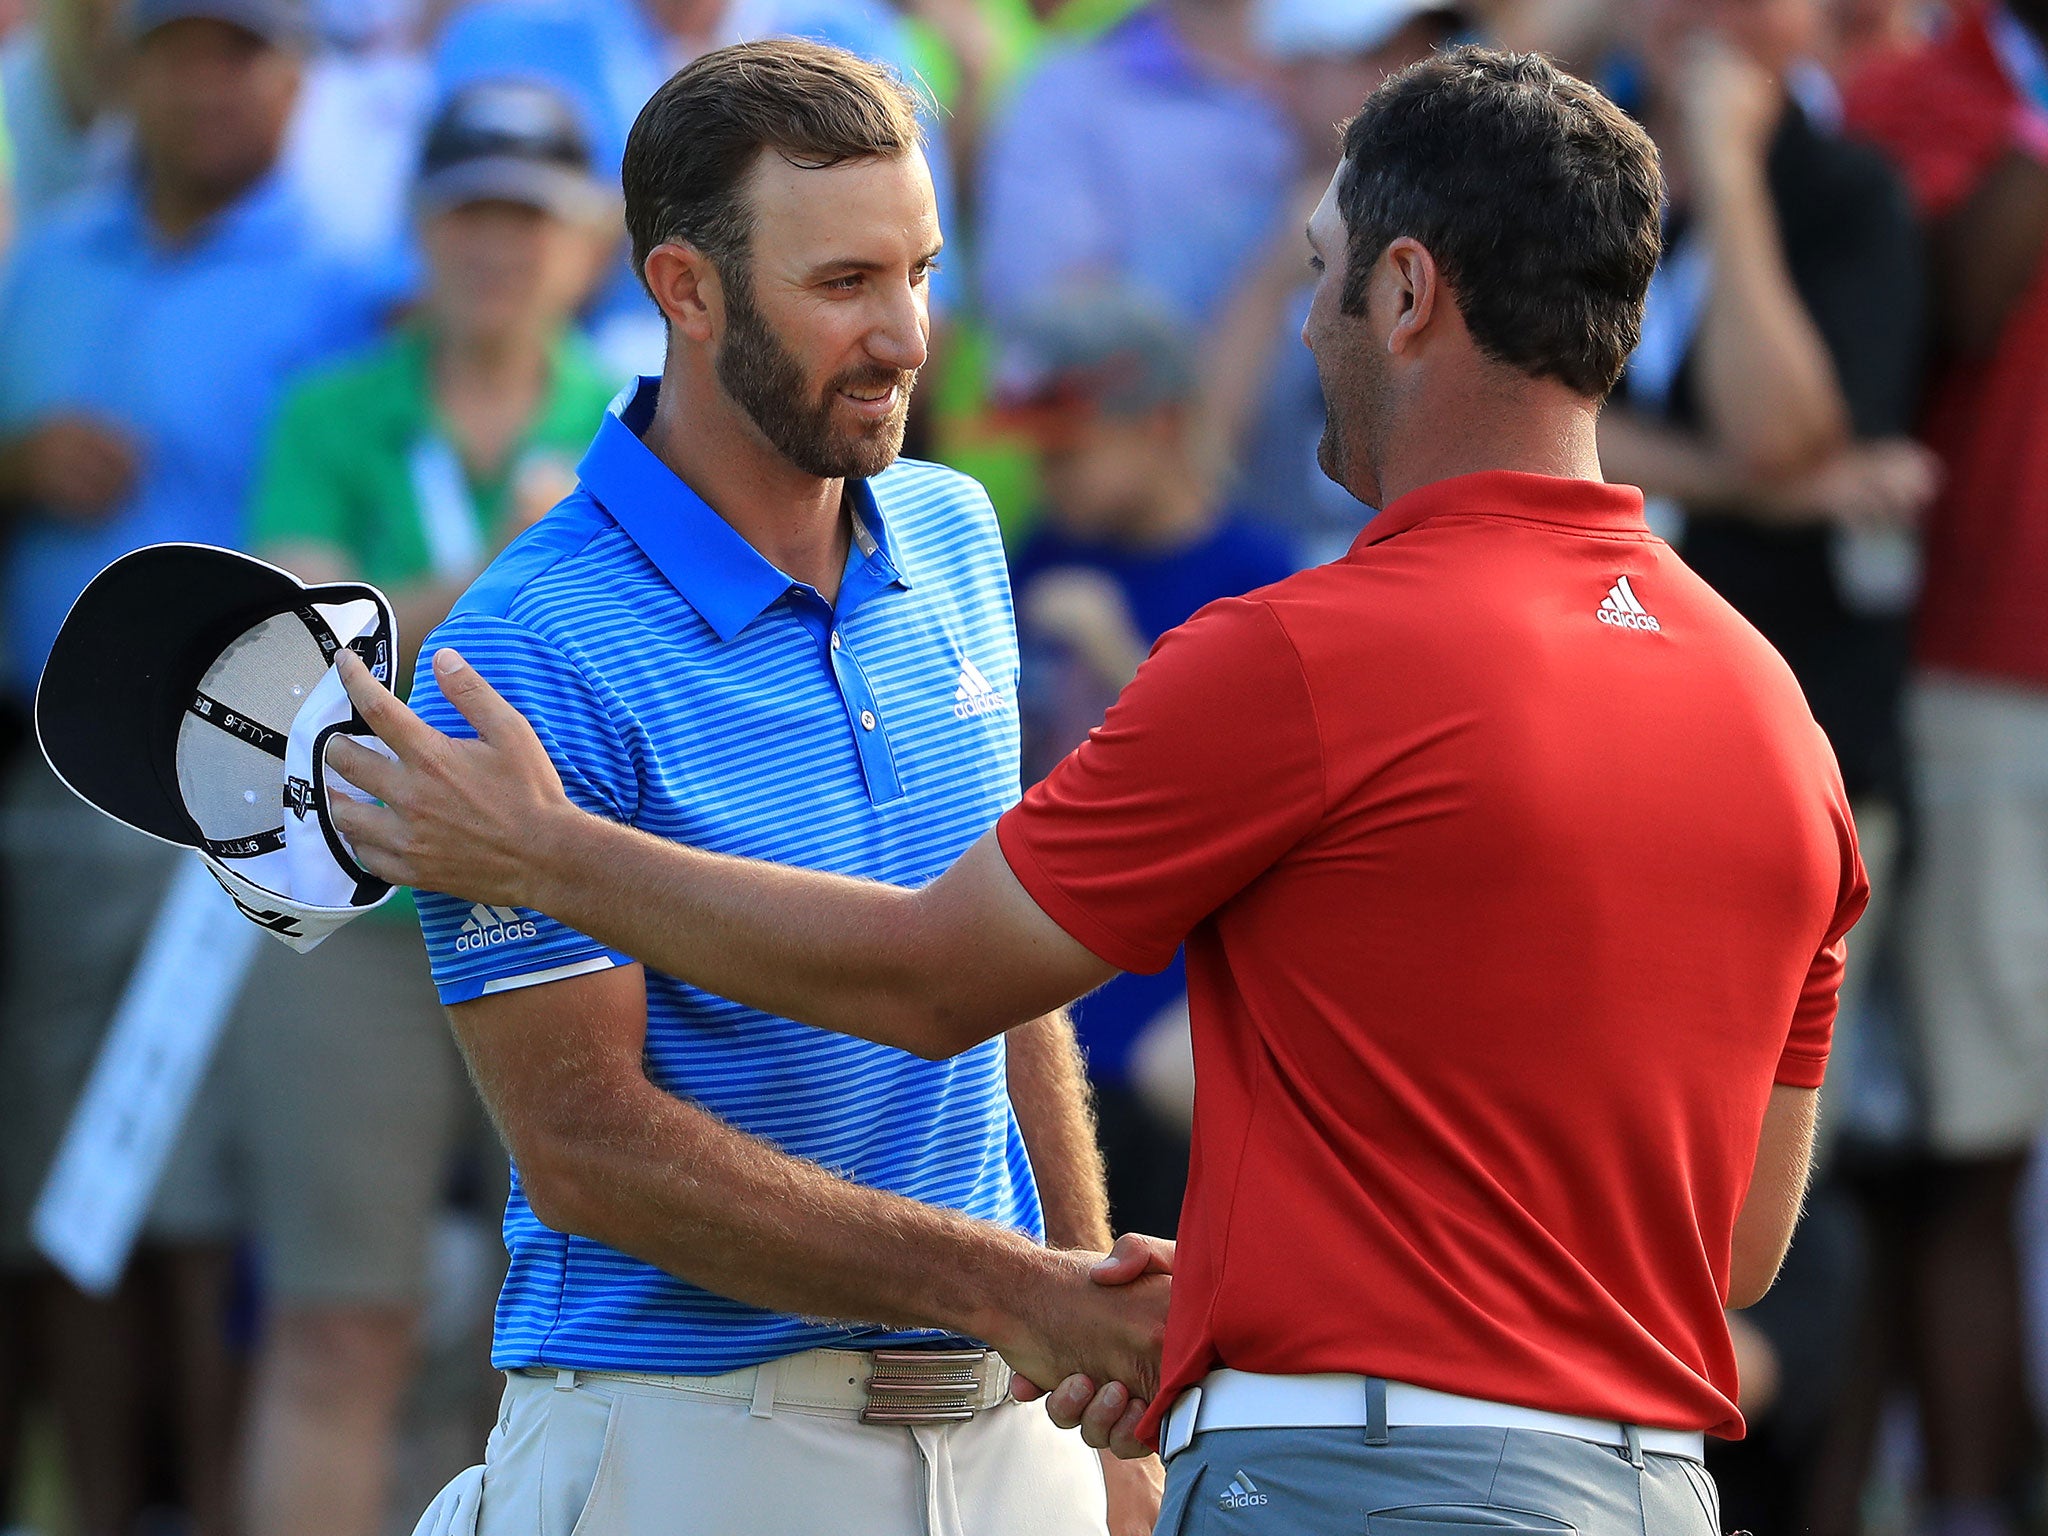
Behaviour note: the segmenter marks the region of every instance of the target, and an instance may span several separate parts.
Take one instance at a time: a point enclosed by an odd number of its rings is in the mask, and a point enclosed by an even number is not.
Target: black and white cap
[[[416,208],[426,213],[484,200],[525,204],[572,223],[598,219],[613,209],[614,199],[597,177],[589,139],[570,99],[538,81],[491,79],[474,82],[453,92],[440,107],[427,133],[414,193]]]
[[[306,952],[347,921],[387,899],[392,889],[360,866],[328,813],[333,793],[368,798],[325,768],[324,747],[334,733],[349,733],[382,750],[349,703],[334,661],[343,647],[356,651],[379,681],[390,682],[399,643],[393,611],[378,589],[355,582],[310,586],[267,562],[214,546],[177,543],[150,546],[123,556],[97,575],[69,610],[43,674],[34,706],[38,739],[51,766],[74,792],[107,815],[161,840],[194,848],[246,916],[295,949]]]

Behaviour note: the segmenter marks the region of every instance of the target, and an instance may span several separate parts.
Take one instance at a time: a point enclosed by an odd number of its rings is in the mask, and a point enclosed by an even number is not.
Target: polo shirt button
[[[841,650],[842,642],[840,633],[835,630],[831,633],[829,643],[832,650]]]
[[[875,729],[877,722],[875,714],[871,711],[863,711],[860,717],[860,723],[864,730],[871,731]]]

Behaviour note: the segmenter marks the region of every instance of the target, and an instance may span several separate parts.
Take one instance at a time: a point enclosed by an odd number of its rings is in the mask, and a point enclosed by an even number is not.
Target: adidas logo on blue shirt
[[[1007,701],[997,693],[993,686],[972,660],[963,658],[961,673],[954,695],[956,702],[953,711],[957,719],[966,719],[1000,712],[1007,707]]]
[[[478,903],[472,907],[469,917],[463,923],[453,946],[459,952],[475,950],[537,937],[538,929],[534,921],[521,919],[515,909]]]

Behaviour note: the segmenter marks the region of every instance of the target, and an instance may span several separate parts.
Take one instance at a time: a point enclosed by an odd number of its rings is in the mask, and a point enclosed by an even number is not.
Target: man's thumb
[[[1099,1285],[1127,1285],[1146,1274],[1172,1274],[1176,1246],[1171,1241],[1143,1234],[1127,1233],[1117,1239],[1111,1252],[1093,1266],[1090,1277]]]

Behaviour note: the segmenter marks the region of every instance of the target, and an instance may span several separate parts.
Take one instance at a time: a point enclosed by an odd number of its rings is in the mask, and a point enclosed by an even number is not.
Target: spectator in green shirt
[[[593,435],[612,392],[570,327],[615,238],[617,214],[569,105],[538,85],[483,81],[451,96],[429,133],[415,194],[428,285],[412,320],[369,352],[307,376],[289,394],[271,431],[250,546],[308,580],[368,579],[393,598],[404,644],[414,649],[495,552],[573,487],[573,462]],[[242,1218],[259,1242],[268,1306],[244,1457],[244,1529],[252,1536],[372,1536],[384,1527],[395,1423],[413,1365],[427,1243],[467,1104],[459,1064],[442,1022],[409,903],[395,902],[305,957],[278,950],[259,959],[222,1052],[238,1108],[220,1117],[238,1164],[263,1170]]]
[[[253,547],[311,582],[358,578],[381,586],[396,604],[402,638],[415,647],[501,546],[574,487],[573,468],[615,390],[572,328],[572,315],[594,282],[613,234],[613,200],[593,176],[583,137],[568,103],[537,84],[487,81],[456,93],[430,132],[417,199],[429,287],[413,321],[369,353],[307,377],[286,399],[275,427],[255,513]]]

